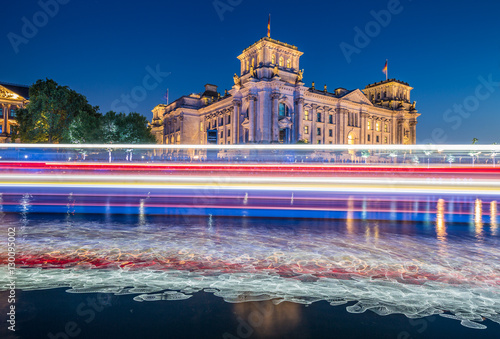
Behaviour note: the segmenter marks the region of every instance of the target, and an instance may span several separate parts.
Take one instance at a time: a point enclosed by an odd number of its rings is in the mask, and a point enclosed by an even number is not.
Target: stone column
[[[232,139],[232,143],[235,144],[239,144],[240,140],[239,133],[240,125],[241,105],[241,101],[239,100],[233,100],[233,106],[232,127],[232,134],[233,132]]]
[[[304,98],[302,98],[298,97],[295,101],[295,120],[293,121],[294,125],[293,127],[295,130],[294,141],[296,142],[305,138],[303,137],[304,125]]]
[[[311,137],[311,141],[310,139],[311,144],[316,144],[317,134],[316,128],[317,112],[317,107],[319,107],[315,104],[312,104],[311,113],[311,118],[312,116],[311,123],[311,129],[310,133]]]
[[[339,122],[337,128],[338,132],[337,139],[337,143],[340,144],[346,144],[346,136],[347,124],[346,126],[347,121],[346,117],[348,113],[349,113],[347,109],[341,108],[339,108],[338,117]]]
[[[249,121],[249,129],[248,142],[251,143],[255,141],[255,102],[256,98],[253,94],[248,96],[249,104],[249,111],[248,115]]]
[[[327,117],[328,117],[329,108],[326,106],[324,106],[323,109],[323,115],[322,119],[323,123],[322,140],[322,144],[327,144],[327,140],[328,136],[326,131],[330,128],[327,127],[329,127],[328,122],[329,122]]]
[[[369,132],[367,129],[367,118],[369,117],[368,113],[364,112],[361,112],[360,115],[361,119],[360,134],[360,140],[362,144],[367,144],[367,139],[366,137]]]
[[[7,131],[7,105],[1,105],[3,110],[3,119],[2,130],[2,134],[5,133],[6,135]]]
[[[400,118],[397,121],[397,138],[396,143],[398,144],[402,144],[403,142],[404,123],[404,119]]]
[[[256,117],[257,121],[256,125],[257,127],[256,136],[256,140],[260,142],[269,142],[271,139],[271,125],[268,124],[270,120],[269,116],[271,113],[268,91],[262,90],[258,94],[256,109]]]
[[[278,123],[279,111],[279,101],[280,93],[278,92],[273,92],[271,95],[271,100],[272,104],[271,109],[271,142],[278,142],[279,140],[279,127]]]
[[[410,128],[411,137],[410,141],[412,145],[416,144],[416,129],[417,121],[411,121],[409,122]]]

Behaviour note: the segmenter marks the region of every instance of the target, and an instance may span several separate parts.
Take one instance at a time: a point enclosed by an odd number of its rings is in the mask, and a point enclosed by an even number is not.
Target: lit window
[[[279,59],[279,66],[282,67],[284,66],[284,59],[285,58],[281,57]]]
[[[317,144],[321,144],[321,140],[317,140]]]
[[[291,68],[291,61],[289,58],[287,61],[287,68]]]
[[[384,124],[384,132],[388,132],[388,125],[386,124]]]
[[[367,121],[367,129],[370,130],[371,130],[371,121]]]
[[[252,62],[252,67],[255,67],[255,60],[253,57]]]
[[[309,126],[304,126],[304,132],[305,134],[309,134]]]
[[[386,143],[388,143],[388,138],[386,137],[384,137],[384,143],[388,144]]]
[[[16,117],[16,113],[15,109],[11,108],[13,109],[10,109],[9,118],[14,118]]]
[[[332,137],[333,135],[333,130],[331,129],[329,129],[329,137]]]
[[[304,120],[307,120],[308,122],[309,118],[309,111],[307,110],[305,110],[304,115]]]
[[[289,116],[289,110],[287,105],[283,103],[282,102],[279,106],[279,116],[281,117],[285,117]]]
[[[349,133],[348,138],[348,144],[351,145],[355,143],[355,139],[353,134],[351,133]]]
[[[329,123],[332,124],[333,124],[333,115],[329,115]]]
[[[378,121],[376,124],[376,131],[380,131],[380,124]]]
[[[317,122],[321,122],[321,113],[317,113]]]
[[[271,57],[271,63],[274,64],[276,63],[276,57],[277,56],[273,55]]]
[[[321,134],[321,128],[317,128],[317,135],[320,136]]]
[[[0,117],[3,118],[3,108],[0,107]]]

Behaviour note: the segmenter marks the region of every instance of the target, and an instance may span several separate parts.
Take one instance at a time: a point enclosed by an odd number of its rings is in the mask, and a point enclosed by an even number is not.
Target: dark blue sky
[[[305,53],[301,60],[306,85],[315,80],[318,87],[328,84],[330,91],[337,87],[355,89],[386,78],[381,69],[389,58],[389,76],[408,82],[414,89],[411,94],[421,115],[417,129],[417,143],[469,143],[476,136],[480,143],[500,142],[500,85],[477,87],[490,78],[494,83],[500,82],[500,2],[488,0],[468,1],[444,1],[402,0],[390,16],[390,23],[373,32],[371,39],[347,60],[340,48],[342,42],[355,46],[355,26],[363,31],[374,18],[371,12],[385,10],[397,0],[335,1],[301,1],[219,0],[219,3],[234,4],[222,16],[216,11],[213,0],[199,1],[130,1],[60,0],[58,12],[45,23],[41,5],[36,1],[10,1],[2,4],[0,81],[30,84],[41,78],[50,78],[87,96],[91,104],[100,106],[102,112],[117,108],[136,111],[151,118],[154,105],[164,102],[165,91],[169,87],[171,100],[192,92],[202,92],[206,83],[217,84],[221,92],[233,85],[232,75],[239,70],[238,54],[247,47],[267,34],[268,13],[272,13],[272,38],[298,46]],[[41,26],[36,33],[28,32],[28,38],[14,47],[11,41],[15,35],[23,37],[23,17]],[[172,74],[162,78],[154,90],[155,81],[150,81],[148,90],[144,90],[143,79],[149,73],[145,68],[156,69],[158,64],[159,71]],[[132,91],[141,96],[127,104],[120,102],[122,95],[129,95]],[[464,104],[465,108],[461,112],[453,107]]]

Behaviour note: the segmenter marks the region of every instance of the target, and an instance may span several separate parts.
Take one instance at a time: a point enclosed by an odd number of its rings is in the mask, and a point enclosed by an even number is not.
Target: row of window
[[[276,63],[280,67],[284,67],[285,65],[285,60],[283,56],[280,56],[277,63],[277,56],[273,54],[271,57],[271,64],[276,65]],[[248,59],[246,62],[246,71],[250,71],[250,65],[255,68],[256,66],[256,59],[252,57],[251,62]],[[286,63],[286,68],[291,69],[292,67],[292,60],[287,58]],[[258,65],[259,61],[257,58],[257,63]]]
[[[322,130],[321,128],[317,128],[316,134],[317,136],[321,136],[322,134]],[[309,134],[309,126],[304,126],[304,132],[305,134]],[[331,129],[328,130],[328,135],[329,137],[333,137],[333,130]],[[384,143],[388,144],[388,138],[386,135],[384,138]],[[378,136],[376,136],[376,143],[379,143],[380,141],[380,137]],[[371,135],[367,135],[367,141],[370,142],[371,140]],[[318,142],[319,143],[320,143],[319,139]]]
[[[227,115],[224,120],[224,116],[220,117],[217,121],[208,121],[207,129],[213,129],[219,127],[217,126],[222,126],[226,124],[226,125],[231,124],[231,115]]]
[[[16,113],[14,108],[11,108],[9,114],[9,118],[14,118],[16,117]],[[2,107],[0,107],[0,118],[4,118],[4,111]]]
[[[381,129],[381,124],[380,122],[376,122],[375,125],[375,129],[376,131],[380,131]],[[384,132],[388,133],[389,129],[389,127],[387,123],[385,123],[384,126]],[[371,121],[367,121],[367,129],[370,130],[372,129],[372,126]]]
[[[308,110],[305,110],[304,113],[304,120],[309,121],[310,119],[310,115]],[[328,114],[328,123],[333,124],[334,122],[334,116],[330,114],[329,116]],[[316,120],[318,122],[322,122],[322,113],[317,113]]]

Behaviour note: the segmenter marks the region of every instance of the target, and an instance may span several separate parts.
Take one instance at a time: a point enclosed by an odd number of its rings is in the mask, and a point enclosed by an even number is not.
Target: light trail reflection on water
[[[380,315],[403,314],[412,319],[437,314],[458,320],[466,327],[484,328],[485,320],[500,323],[500,245],[495,226],[481,222],[481,238],[477,237],[478,226],[445,222],[447,202],[441,199],[431,205],[436,218],[430,223],[350,219],[338,220],[226,218],[216,217],[147,217],[143,215],[115,216],[72,215],[2,214],[2,228],[25,226],[17,257],[17,288],[28,290],[67,287],[70,293],[104,292],[132,296],[137,302],[183,300],[200,291],[212,293],[230,303],[261,302],[306,304],[327,300],[332,306],[346,305],[348,313],[360,313],[368,310]],[[1,277],[6,277],[6,251],[1,249]],[[354,199],[346,205],[353,210],[359,202]],[[243,304],[234,309],[243,314],[247,311]],[[24,208],[30,210],[29,202]]]

